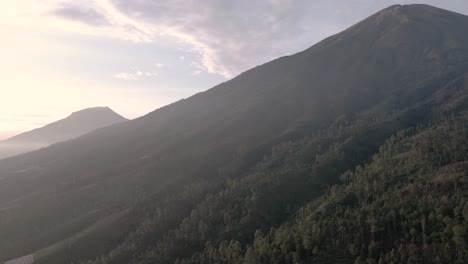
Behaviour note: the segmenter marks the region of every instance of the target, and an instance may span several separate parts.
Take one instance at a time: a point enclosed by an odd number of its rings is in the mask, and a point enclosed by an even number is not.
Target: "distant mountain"
[[[156,110],[141,118],[98,130],[78,138],[27,154],[0,161],[0,236],[9,238],[0,242],[1,261],[31,255],[39,263],[312,263],[364,263],[370,263],[421,263],[464,263],[467,249],[465,241],[468,219],[466,200],[467,185],[461,162],[468,161],[466,118],[468,107],[468,17],[426,5],[396,5],[383,10],[342,32],[326,39],[302,52],[261,65],[207,91]],[[420,200],[417,192],[425,194]]]
[[[94,107],[75,112],[68,117],[45,126],[10,138],[0,142],[0,158],[3,158],[16,155],[34,150],[43,147],[51,145],[55,143],[64,141],[78,137],[97,129],[128,120],[119,115],[107,107]]]

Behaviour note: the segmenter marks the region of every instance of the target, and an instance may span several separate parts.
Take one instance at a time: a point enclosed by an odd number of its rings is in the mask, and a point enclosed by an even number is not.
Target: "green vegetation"
[[[324,168],[324,164],[333,160],[332,164],[339,164],[344,144],[333,144],[319,155],[313,140],[309,138],[279,146],[247,175],[239,179],[228,179],[219,192],[207,196],[177,225],[163,225],[161,208],[157,208],[158,216],[143,225],[120,247],[108,254],[97,259],[94,263],[123,263],[132,259],[136,263],[353,263],[400,263],[465,263],[468,252],[466,245],[468,222],[468,116],[460,116],[446,119],[431,125],[414,127],[402,130],[387,139],[367,165],[356,167],[341,174],[342,183],[330,187],[319,197],[315,197],[325,185],[316,181],[313,175]],[[187,191],[184,198],[174,198],[190,201],[197,197],[196,192]]]

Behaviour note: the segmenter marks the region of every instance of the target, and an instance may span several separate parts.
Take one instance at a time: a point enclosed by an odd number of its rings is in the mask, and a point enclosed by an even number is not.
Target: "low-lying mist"
[[[47,146],[49,144],[41,143],[0,143],[0,159],[2,159],[18,155],[35,150],[42,148]]]

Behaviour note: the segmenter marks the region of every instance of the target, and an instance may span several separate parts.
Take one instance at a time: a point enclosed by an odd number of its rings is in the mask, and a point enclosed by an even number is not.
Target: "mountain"
[[[34,150],[40,148],[71,139],[76,138],[99,128],[126,121],[127,120],[107,107],[94,107],[75,112],[68,117],[45,126],[28,132],[23,133],[0,142],[0,158],[5,158]]]
[[[154,111],[143,117],[92,132],[76,139],[0,162],[0,237],[9,237],[8,241],[0,241],[1,261],[32,254],[37,263],[209,263],[309,263],[315,261],[334,263],[360,261],[388,261],[382,263],[432,263],[464,260],[466,219],[464,213],[465,181],[459,174],[467,153],[464,125],[468,102],[468,17],[426,5],[396,5],[383,10],[342,32],[326,39],[302,52],[261,65],[211,89]],[[439,208],[433,213],[427,207],[417,207],[430,197],[428,190],[434,190]],[[384,208],[396,211],[386,221]],[[451,180],[441,185],[436,181],[445,177]],[[416,194],[422,189],[424,193],[420,200]],[[378,193],[391,200],[378,199]],[[404,200],[406,194],[414,200]],[[430,228],[423,223],[435,223]]]

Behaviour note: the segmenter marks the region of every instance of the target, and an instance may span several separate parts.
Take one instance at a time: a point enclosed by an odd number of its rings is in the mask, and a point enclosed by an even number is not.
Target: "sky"
[[[136,118],[165,105],[208,89],[237,75],[242,72],[276,58],[302,51],[328,36],[335,34],[378,11],[393,4],[425,3],[464,14],[468,14],[468,0],[456,0],[397,1],[389,0],[211,0],[0,0],[0,33],[2,37],[0,44],[0,139],[47,124],[65,117],[77,110],[97,106],[108,106],[126,118]]]

